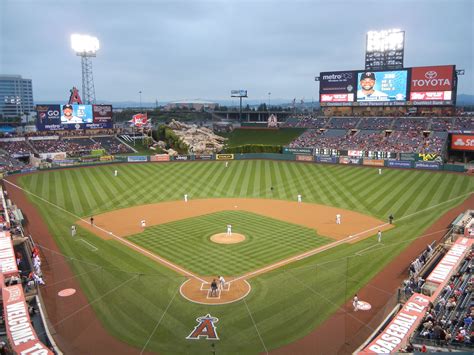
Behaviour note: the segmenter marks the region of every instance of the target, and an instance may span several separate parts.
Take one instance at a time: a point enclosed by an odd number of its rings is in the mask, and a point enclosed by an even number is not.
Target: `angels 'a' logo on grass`
[[[214,317],[209,314],[205,316],[199,317],[195,320],[199,323],[189,335],[185,339],[198,340],[202,337],[208,340],[219,340],[216,330],[216,326],[213,324],[218,322],[218,318]]]

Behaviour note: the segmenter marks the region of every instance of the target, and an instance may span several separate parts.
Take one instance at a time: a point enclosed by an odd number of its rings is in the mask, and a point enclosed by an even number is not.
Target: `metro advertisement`
[[[357,90],[357,102],[406,102],[407,82],[407,70],[400,70],[398,71],[388,71],[376,72],[366,71],[358,73]]]
[[[98,105],[68,104],[62,105],[36,105],[37,117],[36,126],[38,130],[43,131],[69,130],[90,129],[101,129],[113,127],[112,116],[112,105]]]
[[[453,134],[452,136],[451,145],[451,149],[455,150],[474,151],[474,135],[465,135]]]
[[[333,93],[355,93],[356,81],[357,73],[350,71],[343,71],[341,72],[324,72],[320,73],[319,81],[320,83],[320,94]]]
[[[354,94],[352,93],[350,94],[321,94],[320,97],[320,102],[353,102],[354,100]]]
[[[410,90],[412,93],[417,92],[426,92],[433,91],[438,92],[449,91],[453,91],[454,65],[446,65],[444,66],[437,66],[417,67],[411,69],[411,75]]]

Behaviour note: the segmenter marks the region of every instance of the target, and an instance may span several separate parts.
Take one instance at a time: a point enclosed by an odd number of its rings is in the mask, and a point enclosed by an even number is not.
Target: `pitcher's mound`
[[[246,238],[243,234],[235,233],[230,234],[232,235],[228,235],[225,233],[219,233],[211,236],[211,241],[221,244],[234,244],[238,243],[243,242]]]

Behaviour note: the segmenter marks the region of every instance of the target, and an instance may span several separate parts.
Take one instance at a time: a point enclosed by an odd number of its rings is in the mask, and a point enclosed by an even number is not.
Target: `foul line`
[[[268,354],[268,350],[259,331],[255,321],[249,308],[247,303],[244,298],[243,300],[249,314],[255,328],[262,344],[265,350],[265,353]]]
[[[91,247],[93,252],[95,252],[99,250],[99,249],[87,241],[82,238],[78,239],[77,238],[76,242],[79,241],[80,241],[90,246]]]
[[[116,235],[112,232],[100,227],[96,225],[91,226],[100,230],[110,235],[114,238],[127,245],[157,260],[173,269],[178,270],[184,274],[188,276],[192,277],[204,283],[208,282],[186,270],[154,254],[147,250],[142,248],[135,244],[123,238]],[[24,189],[13,183],[9,181],[4,179],[4,180],[14,187],[39,199],[62,211],[87,224],[89,223],[88,221],[43,198],[29,191]]]
[[[177,289],[169,303],[163,313],[152,332],[147,340],[140,353],[140,355],[144,352],[146,348],[152,337],[155,333],[161,323],[161,322],[168,310],[176,296],[176,293],[177,295],[179,289]]]

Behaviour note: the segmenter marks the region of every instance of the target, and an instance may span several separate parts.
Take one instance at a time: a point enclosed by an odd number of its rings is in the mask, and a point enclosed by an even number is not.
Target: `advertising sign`
[[[128,162],[144,162],[148,161],[148,157],[146,156],[128,156]]]
[[[150,156],[150,161],[154,162],[161,161],[170,161],[170,156],[167,154],[156,154],[152,156]]]
[[[356,84],[357,73],[350,71],[344,71],[340,72],[324,72],[320,73],[320,94],[335,94],[352,93],[352,97],[355,92]]]
[[[411,69],[411,73],[410,92],[446,91],[452,92],[453,88],[454,65],[446,65],[444,66],[439,66],[417,67]]]
[[[357,102],[379,102],[406,101],[407,83],[407,70],[401,70],[399,71],[364,72],[358,72],[357,89]]]
[[[179,156],[175,156],[174,159],[174,160],[181,161],[185,161],[190,160],[190,157],[185,155],[177,155]]]
[[[194,158],[194,160],[212,160],[213,156],[211,155],[195,155]]]
[[[231,97],[247,97],[247,90],[242,90],[243,89],[239,90],[231,90]]]
[[[320,102],[353,102],[354,100],[354,94],[352,93],[350,94],[321,94],[320,97]]]
[[[313,156],[311,155],[296,155],[296,160],[299,161],[313,161]]]
[[[415,162],[415,167],[417,169],[437,170],[440,170],[440,164],[436,162],[429,162],[419,161]]]
[[[451,149],[455,150],[474,151],[474,135],[465,135],[453,134],[452,137]]]
[[[339,157],[339,162],[340,164],[344,164],[346,165],[351,164],[360,165],[362,159],[356,158],[343,157]]]
[[[338,159],[337,157],[323,156],[317,156],[316,159],[317,162],[325,163],[329,163],[336,164],[338,163]]]
[[[443,161],[442,156],[439,155],[435,153],[419,153],[418,155],[418,159],[416,160],[427,161],[434,161],[439,162],[441,163]]]
[[[377,166],[381,167],[384,166],[384,160],[372,159],[363,159],[363,165],[370,166]]]
[[[394,160],[390,160],[386,162],[388,167],[401,168],[411,168],[412,166],[412,162],[410,161],[404,161],[398,160],[400,161]]]
[[[347,153],[348,156],[353,157],[362,157],[364,153],[363,151],[352,150],[348,150]],[[341,155],[343,155],[342,153]]]
[[[410,95],[410,101],[434,101],[451,100],[452,98],[452,91],[434,91],[430,92],[411,92]]]
[[[112,115],[112,105],[98,105],[66,104],[64,105],[36,105],[37,117],[36,126],[39,131],[53,131],[68,130],[113,128]]]
[[[9,232],[0,232],[0,261],[1,273],[6,277],[14,275],[18,275],[18,267],[17,267],[15,255],[11,238]]]
[[[313,155],[313,148],[296,148],[284,147],[283,149],[283,153],[286,154],[291,154],[308,155]]]
[[[216,160],[233,160],[234,158],[234,154],[216,154]]]

